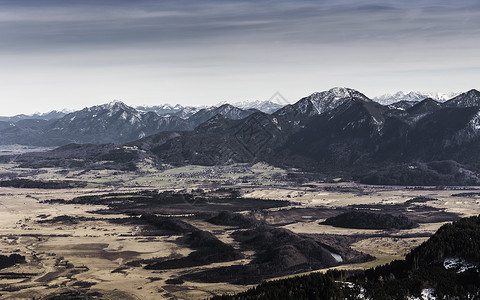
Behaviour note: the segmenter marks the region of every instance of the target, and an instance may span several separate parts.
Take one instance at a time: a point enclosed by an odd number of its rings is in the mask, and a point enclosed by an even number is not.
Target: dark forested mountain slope
[[[465,93],[463,93],[449,100],[444,103],[444,106],[451,107],[469,107],[480,106],[480,93],[477,89],[473,89]]]
[[[284,166],[292,166],[308,168],[337,168],[415,161],[427,161],[453,159],[463,163],[477,162],[478,144],[480,129],[478,108],[449,107],[441,108],[435,100],[427,99],[400,113],[362,97],[360,93],[346,89],[323,92],[324,100],[318,97],[306,98],[271,115],[255,113],[244,119],[233,121],[218,115],[208,120],[192,132],[177,132],[174,138],[165,139],[173,134],[162,134],[133,143],[153,154],[160,162],[179,164],[191,163],[208,164],[219,164],[235,162],[248,162],[261,160]],[[322,107],[326,111],[319,114],[315,107]],[[336,96],[353,95],[345,98]],[[329,109],[339,103],[335,108]]]
[[[219,107],[215,107],[205,108],[200,110],[188,119],[191,125],[192,129],[193,129],[200,124],[205,122],[211,118],[217,115],[222,115],[228,119],[237,120],[245,118],[253,113],[258,111],[254,109],[245,110],[238,108],[229,104],[224,104]]]
[[[386,265],[367,270],[363,273],[355,273],[351,274],[337,271],[331,271],[326,274],[317,273],[275,281],[266,282],[245,292],[236,295],[218,296],[212,299],[387,299],[394,299],[421,298],[422,291],[426,291],[438,299],[477,299],[480,294],[480,216],[460,219],[452,224],[444,225],[428,240],[413,250],[407,255],[405,260],[395,261]]]
[[[59,120],[46,122],[45,126],[52,128],[42,135],[48,141],[63,138],[62,143],[71,142],[65,136],[75,138],[75,142],[83,142],[94,138],[105,143],[114,136],[118,139],[131,140],[140,137],[144,138],[127,144],[126,150],[120,146],[119,152],[143,151],[139,159],[148,156],[158,163],[175,165],[194,164],[212,165],[245,162],[265,161],[283,167],[298,167],[315,171],[345,171],[378,169],[386,166],[414,162],[425,162],[451,160],[463,165],[457,169],[475,169],[480,163],[480,106],[469,106],[476,103],[469,100],[467,106],[462,99],[475,99],[476,91],[472,90],[455,98],[443,105],[431,99],[426,99],[408,108],[401,108],[380,105],[355,90],[344,88],[335,88],[328,91],[313,94],[272,114],[242,110],[226,104],[217,108],[201,110],[186,120],[176,117],[161,117],[152,112],[142,114],[122,103],[115,103],[83,110],[74,114],[70,114]],[[4,133],[10,129],[15,135],[15,130],[27,132],[33,127],[12,126],[2,123]],[[469,175],[469,182],[475,182],[477,177]],[[36,136],[33,129],[30,133],[32,140]]]
[[[421,119],[409,129],[406,151],[406,156],[412,159],[422,160],[427,161],[431,160],[452,159],[462,163],[469,163],[478,162],[480,157],[478,156],[480,143],[480,107],[471,107],[461,108],[444,108],[431,113]]]
[[[407,112],[412,115],[419,115],[428,113],[433,112],[441,108],[442,104],[439,102],[430,98],[428,98],[419,102],[407,109]]]
[[[304,157],[308,159],[307,164],[311,165],[311,161],[322,165],[330,165],[335,164],[338,168],[369,161],[384,148],[388,148],[391,141],[395,142],[401,139],[407,125],[396,117],[387,116],[388,108],[374,102],[357,99],[352,99],[333,110],[321,115],[313,117],[306,123],[305,127],[290,136],[281,153],[279,159],[291,156]]]
[[[303,128],[290,135],[279,156],[280,160],[293,156],[307,158],[306,165],[310,165],[314,162],[321,166],[327,166],[346,167],[355,165],[376,164],[388,162],[428,161],[439,160],[455,160],[464,164],[472,164],[480,162],[478,154],[480,150],[480,107],[449,107],[441,108],[432,100],[427,99],[421,102],[407,110],[407,115],[395,113],[385,107],[375,103],[361,100],[351,100],[332,110],[318,116],[311,117]]]
[[[135,146],[152,154],[158,162],[179,165],[188,163],[195,164],[210,165],[240,162],[250,162],[271,156],[275,152],[277,147],[283,143],[286,137],[275,122],[273,117],[263,113],[257,112],[242,120],[232,120],[220,115],[215,116],[199,126],[194,131],[180,132],[164,132],[129,144]]]
[[[285,128],[290,127],[300,127],[304,125],[304,122],[313,116],[319,115],[332,110],[351,100],[361,100],[367,102],[374,102],[358,91],[352,89],[340,87],[336,87],[326,91],[313,93],[312,95],[301,99],[294,104],[285,106],[273,114],[283,125]]]
[[[387,106],[390,108],[405,110],[413,106],[418,103],[420,102],[418,101],[397,101],[399,102],[395,102]]]

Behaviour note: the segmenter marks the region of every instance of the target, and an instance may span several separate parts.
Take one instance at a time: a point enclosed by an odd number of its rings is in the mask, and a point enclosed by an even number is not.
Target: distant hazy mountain
[[[179,104],[175,105],[163,104],[164,105],[150,106],[140,106],[134,107],[140,112],[155,112],[157,115],[162,116],[166,115],[175,116],[179,117],[183,119],[187,119],[200,110],[206,107],[202,106],[183,106]]]
[[[216,115],[221,115],[228,119],[241,119],[257,111],[255,110],[243,110],[227,104],[222,106],[199,109],[190,107],[166,106],[157,107],[161,115],[147,109],[140,111],[119,101],[114,101],[108,104],[84,108],[83,110],[78,111],[67,114],[60,118],[48,120],[40,119],[21,119],[14,122],[0,121],[0,144],[17,144],[41,146],[59,146],[71,143],[123,143],[131,141],[164,131],[178,130],[176,131],[192,130],[202,123]]]
[[[455,93],[453,92],[449,93],[427,92],[411,92],[405,93],[401,91],[393,94],[386,94],[382,95],[372,98],[372,100],[379,103],[383,105],[387,105],[402,101],[419,101],[423,100],[427,98],[431,98],[435,100],[440,102],[444,102],[458,95],[460,93]]]
[[[186,130],[190,127],[183,119],[173,116],[159,116],[153,112],[141,113],[119,101],[114,101],[108,104],[89,107],[63,116],[62,118],[39,122],[31,122],[35,120],[21,120],[10,124],[9,128],[0,131],[0,144],[19,144],[43,146],[57,146],[72,143],[123,143],[165,130]]]
[[[66,139],[70,142],[81,143],[93,143],[126,142],[137,139],[165,130],[184,130],[188,129],[188,124],[181,118],[174,116],[159,116],[153,112],[141,113],[132,107],[126,105],[122,102],[118,101],[114,101],[108,104],[90,107],[84,109],[67,115],[62,118],[57,120],[50,125],[45,133],[46,139]]]
[[[161,116],[166,115],[177,116],[183,119],[187,119],[189,118],[201,110],[214,110],[219,108],[225,105],[229,105],[237,108],[243,110],[252,110],[252,109],[264,112],[265,113],[272,113],[284,106],[280,104],[269,101],[242,101],[240,102],[231,103],[223,102],[219,103],[213,106],[183,106],[179,104],[174,105],[166,104],[159,105],[153,106],[139,106],[135,107],[138,111],[142,112],[146,112],[151,111],[156,113]]]
[[[16,122],[20,120],[31,119],[49,120],[54,119],[60,118],[66,115],[70,111],[66,110],[61,111],[55,110],[45,113],[38,113],[30,115],[21,114],[9,117],[4,116],[0,116],[0,121],[9,122]]]
[[[255,112],[257,110],[252,109],[247,110],[241,109],[229,104],[224,104],[219,107],[214,107],[204,108],[200,110],[189,118],[189,122],[198,126],[200,124],[217,115],[222,115],[228,119],[237,120],[245,118]]]
[[[179,104],[173,105],[167,104],[147,106],[139,106],[133,107],[140,113],[154,112],[159,116],[174,116],[183,119],[187,119],[189,118],[201,110],[208,110],[212,111],[228,103],[220,103],[214,106],[208,106],[204,105],[200,106],[183,106]],[[66,109],[61,111],[56,110],[44,113],[38,113],[30,115],[21,114],[13,116],[0,116],[0,121],[7,122],[14,122],[27,119],[35,119],[46,120],[59,119],[70,113],[75,112]],[[228,105],[244,110],[248,110],[252,109],[262,111],[266,113],[271,113],[284,106],[270,101],[243,101]]]
[[[245,101],[230,103],[234,106],[245,110],[254,109],[268,114],[272,113],[285,106],[284,104],[281,104],[273,102],[268,100],[264,101],[256,100],[258,101]],[[225,103],[220,103],[223,104],[227,104]]]

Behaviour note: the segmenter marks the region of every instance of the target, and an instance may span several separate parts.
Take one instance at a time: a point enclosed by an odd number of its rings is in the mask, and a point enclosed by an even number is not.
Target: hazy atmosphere
[[[278,90],[291,103],[313,92],[340,86],[355,88],[370,97],[389,92],[416,90],[446,92],[464,91],[476,87],[480,79],[480,3],[474,1],[192,1],[0,1],[0,98],[2,102],[1,116],[67,108],[80,108],[118,99],[131,105],[168,103],[195,104],[214,104],[221,101],[266,100]]]

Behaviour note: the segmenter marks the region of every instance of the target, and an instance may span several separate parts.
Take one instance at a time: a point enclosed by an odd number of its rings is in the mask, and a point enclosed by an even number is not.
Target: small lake
[[[343,258],[338,254],[337,254],[330,252],[330,253],[335,260],[340,263],[341,262],[343,262]]]

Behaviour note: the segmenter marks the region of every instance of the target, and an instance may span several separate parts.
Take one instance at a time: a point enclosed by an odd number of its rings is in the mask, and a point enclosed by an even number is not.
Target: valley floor
[[[129,217],[122,211],[113,211],[108,205],[68,203],[72,199],[82,196],[129,193],[147,190],[164,191],[174,190],[188,193],[201,188],[207,193],[230,188],[238,189],[241,199],[264,199],[288,201],[289,205],[273,207],[247,206],[224,204],[226,208],[251,216],[276,228],[282,228],[307,236],[319,236],[334,249],[351,249],[376,257],[370,261],[341,264],[332,268],[343,269],[363,269],[400,259],[411,249],[422,243],[443,224],[458,218],[480,214],[480,190],[474,187],[448,188],[423,187],[419,188],[362,185],[337,179],[327,183],[308,181],[301,184],[286,180],[287,171],[263,164],[214,167],[190,166],[156,171],[145,165],[140,172],[125,172],[102,170],[83,171],[54,169],[33,170],[20,168],[14,165],[0,165],[0,175],[13,174],[19,178],[35,180],[71,180],[87,182],[87,186],[64,189],[39,189],[0,187],[0,254],[7,255],[16,253],[26,257],[26,262],[0,270],[0,299],[17,299],[46,298],[52,295],[79,292],[103,299],[200,299],[220,294],[240,292],[252,286],[225,282],[204,282],[185,280],[184,275],[224,266],[247,264],[255,258],[255,251],[242,248],[232,235],[238,228],[232,226],[214,225],[201,218],[181,214],[172,207],[165,210],[165,215],[171,215],[201,230],[209,232],[225,244],[231,245],[243,254],[242,258],[226,262],[216,262],[198,266],[157,270],[146,270],[140,262],[169,257],[182,258],[194,251],[178,241],[181,235],[150,234],[146,225],[112,221]],[[405,214],[419,223],[419,227],[402,230],[378,230],[341,228],[320,224],[327,218],[347,209],[354,209]],[[188,201],[181,206],[186,208],[185,213],[191,211],[214,214],[220,211],[206,212],[197,203]],[[427,199],[412,206],[406,206],[405,202],[417,197]],[[43,202],[61,198],[63,202]]]

